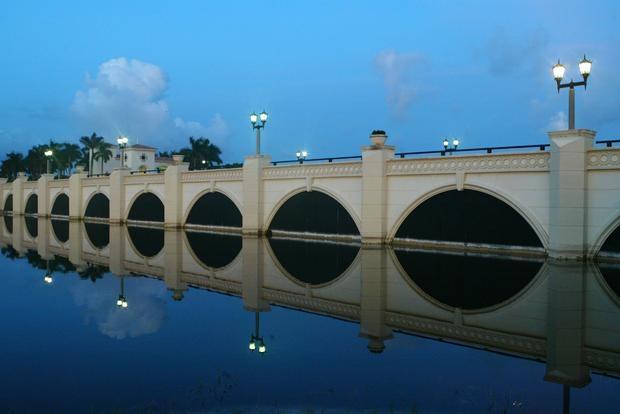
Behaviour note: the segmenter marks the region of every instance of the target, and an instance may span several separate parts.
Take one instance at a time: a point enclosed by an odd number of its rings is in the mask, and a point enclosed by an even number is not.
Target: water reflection
[[[11,215],[3,215],[3,218],[5,226],[9,234],[13,232],[13,216]]]
[[[26,228],[29,234],[32,238],[37,238],[38,234],[38,219],[35,217],[29,216],[25,216],[24,219],[26,226]]]
[[[219,322],[194,324],[196,329],[208,332],[211,339],[224,335],[226,346],[237,352],[260,354],[269,360],[272,355],[282,355],[287,330],[269,319],[275,308],[283,307],[355,322],[346,330],[355,340],[356,348],[345,351],[380,354],[374,365],[403,349],[401,332],[542,361],[540,380],[565,385],[568,394],[573,387],[589,387],[593,372],[620,376],[620,266],[616,264],[573,263],[531,260],[364,247],[357,245],[279,239],[244,238],[240,236],[131,227],[127,228],[93,223],[66,222],[70,246],[56,246],[51,235],[61,233],[53,223],[39,222],[39,239],[30,241],[27,221],[16,220],[13,234],[3,236],[1,253],[9,260],[22,256],[37,271],[36,284],[49,275],[54,282],[44,289],[52,296],[66,285],[86,324],[94,326],[108,339],[145,338],[173,328],[187,319],[200,321],[209,312],[216,312]],[[244,316],[217,314],[216,298],[189,287],[236,296],[234,306],[245,312]],[[202,314],[179,314],[168,323],[170,314],[204,301],[210,308]],[[229,331],[242,330],[242,337],[230,340]],[[323,331],[319,342],[329,344],[331,337]],[[411,348],[407,357],[413,357],[423,349]],[[110,248],[93,252],[89,244]],[[26,298],[34,292],[25,289],[21,294]],[[308,345],[293,342],[292,347]]]
[[[69,239],[69,223],[67,220],[53,219],[51,221],[53,231],[57,239],[61,243],[66,243]]]

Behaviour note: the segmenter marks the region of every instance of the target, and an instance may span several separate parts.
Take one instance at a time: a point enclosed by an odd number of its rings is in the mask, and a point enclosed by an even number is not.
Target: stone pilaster
[[[109,178],[110,192],[110,224],[119,224],[125,222],[125,177],[130,175],[130,171],[125,168],[117,169],[112,172]]]
[[[111,272],[118,276],[122,276],[126,274],[125,266],[126,242],[126,232],[124,226],[114,225],[110,225],[109,228],[110,235],[109,236],[109,267]]]
[[[84,225],[75,220],[69,222],[69,259],[72,264],[80,271],[86,268],[86,263],[83,259],[83,249]]]
[[[367,244],[381,244],[385,242],[387,237],[387,187],[386,164],[388,160],[394,158],[394,147],[384,145],[387,135],[371,135],[373,145],[362,148],[362,204],[361,231],[362,243]]]
[[[185,244],[183,241],[183,233],[173,229],[164,231],[164,252],[165,256],[164,269],[164,279],[167,289],[171,291],[173,300],[179,301],[183,299],[184,293],[188,288],[186,283],[182,281],[182,268],[183,248]]]
[[[262,234],[264,223],[263,181],[262,177],[264,167],[270,165],[271,160],[270,156],[260,155],[246,157],[243,166],[243,215],[242,228],[243,234],[254,235],[258,235]]]
[[[264,239],[259,237],[251,236],[243,238],[242,252],[243,268],[242,297],[245,310],[257,312],[270,311],[270,304],[262,298],[262,292],[264,277],[264,256],[265,254]]]
[[[587,252],[586,239],[586,224],[587,159],[587,151],[592,147],[593,139],[595,135],[594,131],[582,129],[555,131],[549,133],[551,143],[550,158],[550,183],[549,194],[550,198],[549,221],[549,255],[554,258],[575,259],[582,259]]]
[[[79,220],[83,218],[84,212],[82,208],[83,197],[82,188],[82,180],[86,177],[86,173],[79,171],[79,172],[72,174],[69,179],[69,216],[70,220]]]
[[[51,213],[50,199],[48,186],[50,181],[54,179],[52,174],[42,174],[37,183],[37,200],[38,204],[37,209],[37,213],[39,217],[49,217]]]
[[[24,215],[25,205],[23,190],[23,184],[27,179],[24,172],[19,172],[17,178],[12,182],[13,205],[13,215]]]
[[[164,221],[165,227],[172,228],[178,228],[183,226],[183,199],[184,195],[182,189],[182,173],[188,170],[188,164],[179,161],[174,165],[172,165],[167,168],[164,175],[165,188],[164,201],[164,207],[165,217]]]

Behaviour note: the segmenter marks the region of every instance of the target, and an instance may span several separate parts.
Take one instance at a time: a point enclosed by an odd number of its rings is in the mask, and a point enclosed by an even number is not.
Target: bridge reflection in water
[[[243,238],[239,235],[104,224],[4,216],[2,231],[3,253],[8,256],[25,256],[35,267],[53,272],[77,272],[81,277],[96,279],[108,270],[123,279],[145,275],[163,280],[175,300],[183,300],[191,286],[241,297],[245,310],[255,313],[257,326],[252,338],[259,337],[258,321],[261,313],[270,311],[271,306],[282,306],[359,323],[359,336],[365,339],[368,350],[374,353],[388,352],[394,331],[434,338],[520,357],[544,361],[546,368],[545,380],[565,385],[566,393],[572,387],[584,387],[590,382],[592,373],[620,376],[620,268],[619,264],[571,263],[537,258],[466,254],[407,249],[367,248],[358,244],[277,238]],[[131,307],[131,292],[123,293]]]

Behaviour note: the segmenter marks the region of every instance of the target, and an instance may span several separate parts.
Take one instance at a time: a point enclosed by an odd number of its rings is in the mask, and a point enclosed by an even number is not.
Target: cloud
[[[496,30],[483,48],[476,53],[476,57],[486,62],[488,71],[492,74],[497,75],[505,75],[526,70],[537,70],[544,65],[545,60],[543,52],[547,45],[548,39],[547,33],[541,29],[532,32],[523,39],[516,39],[510,36],[503,30]]]
[[[558,111],[555,115],[552,116],[548,125],[548,129],[552,131],[562,130],[566,130],[568,127],[568,121],[566,113],[562,111]]]
[[[392,49],[382,51],[375,56],[374,61],[375,68],[380,72],[383,77],[386,93],[386,98],[388,105],[395,116],[400,117],[404,117],[416,98],[418,90],[412,83],[412,73],[416,65],[422,63],[425,59],[423,56],[412,53],[399,53]]]
[[[168,104],[164,98],[168,85],[168,78],[165,72],[157,65],[123,57],[107,60],[99,66],[97,74],[93,77],[87,74],[85,82],[85,89],[76,92],[71,108],[72,112],[83,126],[85,131],[96,131],[110,140],[119,135],[127,135],[133,142],[148,143],[155,146],[170,147],[171,139],[186,140],[189,135],[200,135],[212,138],[225,138],[229,133],[229,128],[220,113],[215,114],[206,126],[197,121],[187,121],[179,117],[171,118]]]

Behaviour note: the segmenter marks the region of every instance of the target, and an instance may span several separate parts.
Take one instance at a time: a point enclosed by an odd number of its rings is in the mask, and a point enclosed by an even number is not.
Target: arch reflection
[[[340,243],[333,243],[317,241],[269,238],[269,244],[277,260],[286,272],[298,281],[313,286],[322,285],[333,281],[343,274],[351,265],[355,259],[360,249],[359,245]]]
[[[164,248],[164,230],[159,228],[138,227],[130,226],[127,229],[131,241],[137,252],[144,257],[154,257]]]
[[[477,310],[498,305],[514,297],[533,281],[542,266],[543,262],[522,259],[518,260],[508,258],[439,253],[435,252],[404,250],[395,250],[395,254],[401,266],[413,283],[432,299],[450,307],[468,310]]]
[[[28,233],[32,238],[36,238],[38,235],[38,219],[35,217],[26,216],[24,217],[26,228]]]
[[[109,232],[109,225],[104,223],[99,223],[85,222],[84,225],[87,237],[91,244],[97,249],[102,249],[108,246],[110,237]]]
[[[8,232],[11,234],[13,233],[13,216],[11,215],[4,215],[3,217],[5,226]]]
[[[6,199],[4,205],[4,209],[3,207],[4,212],[12,212],[13,208],[13,195],[11,194],[9,194]]]
[[[237,257],[241,250],[242,246],[242,237],[239,235],[232,235],[201,232],[188,232],[185,233],[190,248],[198,260],[205,266],[211,268],[221,268],[227,266]]]
[[[620,263],[599,263],[599,269],[605,281],[609,287],[614,293],[616,295],[616,299],[620,302]]]
[[[69,222],[66,220],[62,220],[52,219],[51,222],[53,231],[58,241],[62,243],[66,243],[69,239]]]

